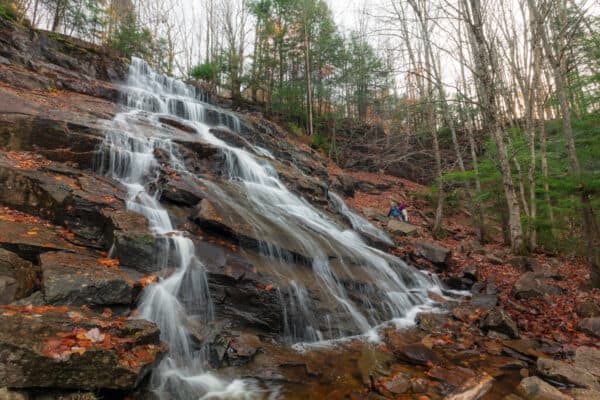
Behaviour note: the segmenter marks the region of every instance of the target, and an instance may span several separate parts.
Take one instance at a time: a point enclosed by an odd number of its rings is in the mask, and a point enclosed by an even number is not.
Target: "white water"
[[[439,289],[435,281],[399,260],[369,246],[353,231],[341,228],[304,200],[288,190],[266,159],[274,158],[270,152],[258,146],[254,147],[256,154],[231,146],[211,133],[210,126],[219,125],[240,133],[240,121],[236,116],[205,103],[205,97],[194,87],[153,72],[144,61],[134,59],[130,67],[128,80],[121,90],[130,111],[116,116],[107,132],[104,144],[102,171],[123,183],[129,191],[128,208],[141,213],[148,219],[150,227],[163,245],[158,270],[174,265],[175,269],[158,282],[145,289],[139,309],[139,316],[157,323],[161,330],[161,338],[170,344],[169,354],[153,375],[153,387],[158,395],[166,399],[253,398],[265,395],[251,382],[238,380],[227,382],[206,371],[206,350],[191,343],[187,328],[192,320],[207,322],[213,318],[214,311],[210,299],[205,268],[196,255],[193,243],[183,232],[175,230],[167,213],[158,200],[159,165],[155,155],[156,148],[169,155],[169,166],[180,173],[190,175],[170,138],[148,134],[159,126],[158,117],[167,114],[184,119],[197,130],[200,139],[220,149],[226,157],[228,178],[241,190],[245,203],[239,217],[255,229],[257,238],[265,238],[260,247],[267,256],[282,257],[289,255],[277,236],[285,237],[286,243],[293,243],[294,251],[306,256],[312,270],[310,282],[322,299],[329,298],[335,305],[327,315],[316,315],[313,301],[302,281],[294,280],[294,271],[290,271],[287,283],[279,290],[286,335],[290,341],[318,341],[343,335],[345,331],[365,333],[387,320],[412,320],[417,310],[432,303],[426,292]],[[210,189],[213,204],[229,204],[232,209],[239,209],[240,200],[218,184],[194,177]],[[351,222],[384,241],[389,239],[365,220],[352,213],[339,197],[334,200]],[[356,278],[365,285],[358,289],[360,303],[347,292]],[[377,294],[375,303],[368,297]]]

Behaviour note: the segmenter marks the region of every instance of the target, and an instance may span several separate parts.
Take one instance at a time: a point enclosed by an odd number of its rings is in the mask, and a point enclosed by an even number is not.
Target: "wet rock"
[[[224,357],[229,365],[240,366],[250,362],[255,355],[261,350],[262,344],[258,336],[248,333],[241,333],[232,336],[228,340],[228,345]]]
[[[436,364],[439,360],[436,354],[431,350],[421,343],[414,343],[402,345],[396,348],[392,349],[395,356],[401,359],[409,362],[414,364],[423,365],[429,365]]]
[[[7,297],[13,299],[7,302],[10,302],[29,296],[37,286],[37,281],[39,273],[39,267],[35,266],[30,262],[20,257],[16,254],[7,250],[0,248],[0,276],[9,277],[15,280],[14,291],[9,297],[6,293],[4,296],[4,301],[8,301]]]
[[[600,390],[600,385],[597,380],[597,378],[587,371],[581,368],[559,361],[553,360],[548,358],[540,357],[537,361],[537,368],[540,374],[552,380],[566,384],[571,384],[580,387],[596,390]]]
[[[469,378],[452,392],[443,399],[446,400],[476,400],[481,398],[487,394],[492,389],[494,378],[486,373],[481,375]]]
[[[386,381],[383,385],[384,388],[391,393],[397,395],[402,394],[408,391],[411,387],[411,383],[407,376],[401,374],[391,379]]]
[[[387,223],[387,227],[388,231],[395,235],[408,236],[417,236],[418,234],[416,226],[408,224],[398,220],[394,219],[390,219]]]
[[[192,207],[199,203],[206,195],[204,192],[199,189],[198,185],[193,183],[191,180],[184,176],[176,179],[170,178],[162,185],[161,197],[161,201],[166,201],[178,205]]]
[[[428,380],[422,378],[418,378],[411,381],[411,388],[413,392],[418,393],[423,393],[427,392],[428,386]]]
[[[416,323],[419,328],[427,332],[439,332],[447,319],[447,315],[440,313],[418,313],[416,317]]]
[[[583,318],[597,317],[600,316],[600,305],[596,304],[593,300],[587,300],[577,304],[576,307],[576,311],[577,315]]]
[[[107,389],[129,390],[134,389],[155,364],[166,350],[166,346],[160,342],[158,329],[156,325],[147,321],[126,319],[112,320],[82,309],[63,307],[38,307],[28,308],[3,306],[0,313],[0,384],[15,388]]]
[[[586,318],[580,321],[578,328],[582,331],[587,334],[595,337],[600,338],[600,317],[593,317],[591,318]]]
[[[575,352],[574,361],[575,366],[584,370],[599,378],[600,378],[600,349],[595,348],[591,347],[582,346],[577,348]]]
[[[469,369],[460,367],[453,367],[447,368],[436,366],[426,373],[430,377],[440,381],[446,383],[455,388],[459,387],[467,380],[476,376],[475,372]]]
[[[545,274],[536,272],[526,272],[514,285],[512,291],[513,296],[518,299],[527,299],[547,295],[559,295],[563,293],[562,289],[549,283]]]
[[[518,393],[527,400],[574,400],[571,396],[563,393],[538,377],[534,376],[525,378],[520,382],[517,388]]]
[[[159,122],[175,128],[188,133],[193,133],[191,134],[197,133],[196,129],[193,126],[189,125],[183,121],[175,118],[171,116],[163,115],[159,117]]]
[[[121,265],[143,273],[154,273],[161,265],[161,261],[160,256],[168,246],[168,240],[165,238],[160,238],[156,237],[148,231],[116,231],[114,235],[115,239],[114,243],[115,257],[119,259]]]
[[[518,338],[519,334],[518,329],[514,321],[502,310],[493,310],[484,316],[480,323],[480,327],[483,331],[488,333],[493,332],[499,333],[507,336],[511,338]]]
[[[447,266],[450,260],[451,256],[451,250],[445,248],[434,243],[424,242],[420,241],[415,244],[415,253],[420,256],[433,263],[440,266]]]
[[[111,267],[101,264],[100,259],[82,254],[58,252],[50,252],[40,255],[43,277],[43,291],[45,300],[48,304],[63,305],[96,305],[100,306],[117,305],[130,305],[134,299],[136,292],[136,278],[141,278],[141,274],[134,277],[133,273],[117,267]]]

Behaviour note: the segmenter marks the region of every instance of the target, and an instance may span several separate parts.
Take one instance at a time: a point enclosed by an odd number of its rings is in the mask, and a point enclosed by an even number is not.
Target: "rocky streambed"
[[[101,174],[102,146],[114,116],[124,110],[118,82],[124,81],[128,62],[100,48],[46,32],[27,30],[0,19],[0,232],[0,398],[152,398],[150,374],[170,351],[155,323],[135,318],[143,289],[170,274],[157,270],[166,241],[154,233],[145,217],[127,207],[131,197],[123,183]],[[477,282],[476,271],[458,278],[461,290],[473,289],[472,300],[430,293],[428,307],[444,309],[447,313],[423,312],[417,318],[417,326],[407,329],[390,324],[378,327],[378,342],[355,336],[356,328],[335,301],[324,295],[307,262],[314,256],[285,232],[257,217],[249,224],[242,187],[226,175],[227,158],[219,146],[199,139],[194,127],[183,119],[164,115],[159,125],[135,121],[150,137],[168,137],[177,146],[180,161],[204,183],[172,167],[168,153],[158,147],[152,156],[160,162],[156,182],[160,201],[177,230],[192,241],[205,269],[214,316],[210,321],[187,317],[185,331],[191,342],[206,350],[203,367],[228,380],[245,379],[247,390],[236,392],[239,397],[323,398],[490,399],[512,398],[553,399],[571,398],[592,399],[597,397],[600,356],[597,348],[567,348],[555,342],[523,338],[512,319],[496,307],[495,289],[490,282]],[[329,174],[326,160],[311,149],[295,142],[284,130],[254,114],[243,117],[239,135],[226,128],[217,110],[208,111],[211,134],[238,148],[262,149],[262,157],[270,163],[286,186],[336,223],[349,229],[352,222],[344,215],[335,213],[328,197],[329,190],[349,195],[370,183],[357,181],[344,174]],[[373,314],[381,313],[381,298],[362,265],[335,258],[340,250],[332,247],[329,262],[348,298]],[[333,337],[348,337],[342,340],[292,346],[302,339],[298,326],[307,322]],[[449,251],[423,242],[413,254],[441,267],[451,259]],[[312,318],[291,326],[285,314],[304,305]],[[269,247],[286,255],[280,258],[266,257],[262,232],[267,232]],[[301,284],[306,303],[297,304],[298,289],[290,284],[290,273]],[[391,244],[366,235],[371,245],[388,250]],[[392,234],[400,235],[415,231],[414,227],[390,227]],[[166,271],[176,268],[167,261]]]

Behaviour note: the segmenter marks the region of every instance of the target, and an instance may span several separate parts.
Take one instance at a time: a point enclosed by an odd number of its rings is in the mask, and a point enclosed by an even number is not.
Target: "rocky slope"
[[[142,288],[156,280],[157,251],[163,243],[153,235],[144,216],[127,209],[127,188],[102,174],[100,149],[113,116],[122,109],[118,83],[124,79],[128,61],[97,47],[53,34],[20,28],[0,19],[0,183],[0,288],[0,388],[0,398],[77,397],[73,392],[92,391],[105,398],[149,397],[145,390],[148,374],[168,350],[155,323],[133,319]],[[261,389],[277,387],[285,398],[447,398],[451,399],[500,398],[515,392],[521,377],[536,371],[548,380],[578,387],[567,394],[534,377],[522,381],[518,389],[522,398],[595,398],[599,373],[593,367],[588,374],[570,374],[568,365],[544,360],[569,355],[555,342],[525,338],[509,314],[496,308],[498,289],[474,271],[448,274],[448,282],[461,289],[474,288],[473,302],[460,304],[432,294],[434,301],[453,312],[446,314],[422,314],[417,328],[409,330],[384,329],[381,345],[351,339],[334,346],[297,352],[285,343],[285,312],[291,300],[283,289],[288,283],[284,268],[293,268],[308,289],[316,324],[327,330],[326,313],[336,316],[336,306],[320,296],[304,261],[312,257],[283,231],[270,232],[268,244],[289,255],[285,265],[262,256],[256,228],[243,223],[244,200],[235,184],[228,184],[223,153],[213,145],[199,140],[184,120],[164,116],[161,126],[147,125],[148,135],[170,136],[177,145],[187,168],[218,186],[237,202],[227,204],[211,185],[204,186],[170,168],[159,149],[154,157],[165,160],[160,170],[160,203],[166,207],[175,225],[194,241],[208,272],[208,284],[215,310],[215,319],[210,325],[189,319],[192,341],[208,344],[210,366],[224,376],[256,378]],[[344,227],[351,227],[347,216],[336,214],[327,192],[334,191],[359,200],[367,197],[373,206],[376,199],[410,191],[396,180],[377,182],[371,177],[347,174],[330,166],[316,151],[294,141],[288,133],[257,115],[245,115],[240,136],[217,127],[221,117],[215,113],[212,134],[237,147],[266,149],[265,156],[288,187]],[[379,208],[364,211],[375,224],[379,219],[405,247],[403,256],[436,272],[451,271],[456,255],[428,240],[403,238],[405,234],[425,234],[421,228],[389,224]],[[359,266],[336,264],[351,299],[369,304],[376,313],[379,299]],[[517,287],[520,296],[529,296],[552,278],[543,271],[530,271],[537,274]],[[588,370],[600,359],[595,348],[573,354],[574,365]],[[382,248],[395,247],[364,232],[365,239]],[[597,333],[597,317],[592,310],[585,329]],[[343,333],[356,333],[342,322],[334,328]]]

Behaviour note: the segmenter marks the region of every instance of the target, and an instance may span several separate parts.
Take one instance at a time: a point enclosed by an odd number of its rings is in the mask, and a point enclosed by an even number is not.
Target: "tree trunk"
[[[519,202],[515,191],[509,159],[503,133],[498,121],[496,105],[495,83],[492,73],[496,71],[497,66],[488,51],[490,44],[486,39],[484,34],[480,0],[469,0],[469,4],[465,4],[465,10],[468,14],[469,5],[471,14],[468,22],[471,32],[472,46],[477,80],[478,94],[486,126],[491,133],[496,145],[498,160],[501,172],[508,213],[508,220],[511,243],[511,250],[515,253],[522,253],[524,249],[523,235]]]

